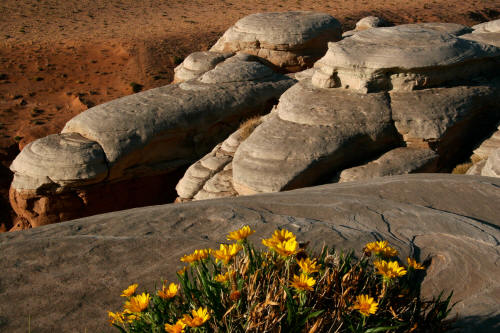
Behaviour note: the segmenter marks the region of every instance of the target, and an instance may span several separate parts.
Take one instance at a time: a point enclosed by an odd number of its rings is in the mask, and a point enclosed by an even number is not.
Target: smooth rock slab
[[[299,82],[283,94],[275,111],[238,147],[233,160],[233,184],[237,192],[244,195],[259,192],[270,192],[286,190],[311,185],[327,174],[337,172],[348,166],[364,160],[398,144],[399,137],[391,121],[391,116],[388,97],[383,94],[372,94],[366,95],[339,89],[317,89],[305,80]]]
[[[482,176],[495,177],[500,177],[500,148],[493,151],[486,161],[483,168],[482,167],[481,174]]]
[[[474,29],[474,33],[494,32],[500,32],[500,19],[499,19],[491,21],[487,22],[486,22],[476,25],[472,27]]]
[[[309,67],[324,54],[327,48],[327,42],[340,40],[341,36],[341,30],[340,23],[334,18],[327,14],[302,11],[294,12],[274,12],[253,14],[245,17],[236,22],[234,26],[228,29],[224,34],[210,50],[217,52],[241,52],[255,55],[265,59],[282,69],[293,72]]]
[[[203,51],[205,52],[196,52],[192,53],[178,66],[174,70],[174,78],[173,83],[177,83],[182,82],[196,78],[200,76],[206,72],[212,69],[219,63],[223,61],[227,58],[233,55],[233,53],[226,53]]]
[[[101,181],[108,176],[108,168],[104,152],[98,143],[87,139],[76,133],[67,133],[63,134],[54,134],[32,142],[25,147],[22,152],[13,162],[10,168],[15,174],[13,186],[20,190],[27,189],[39,191],[61,188],[69,184],[76,186],[83,183],[90,184]]]
[[[423,284],[423,296],[429,297],[442,291],[454,291],[453,301],[459,301],[451,315],[459,314],[457,325],[465,325],[463,332],[498,332],[500,287],[499,247],[500,231],[500,179],[492,178],[438,174],[422,174],[382,178],[370,181],[327,185],[281,193],[150,207],[111,213],[26,231],[0,235],[0,258],[2,265],[0,296],[1,330],[8,333],[26,332],[29,314],[32,330],[38,332],[115,332],[108,324],[107,311],[120,309],[124,300],[119,294],[131,283],[139,283],[139,291],[151,290],[164,279],[175,281],[175,271],[182,266],[178,258],[196,249],[216,246],[220,242],[226,242],[227,233],[247,224],[258,231],[249,239],[257,245],[277,227],[287,228],[297,234],[298,240],[311,241],[310,248],[319,250],[324,243],[339,249],[352,248],[359,255],[365,242],[386,239],[400,251],[402,260],[409,253],[422,260],[430,256],[432,261]]]
[[[238,127],[241,121],[255,115],[268,112],[281,94],[296,81],[276,72],[247,56],[235,56],[204,74],[200,79],[166,86],[124,97],[89,109],[67,122],[61,134],[38,140],[20,153],[13,163],[14,179],[10,192],[10,202],[17,214],[27,220],[32,227],[108,211],[161,203],[175,199],[174,188],[185,168],[208,152],[218,143]],[[75,135],[80,138],[76,146],[67,144],[68,138]],[[39,147],[35,150],[42,153],[33,153],[32,147]]]
[[[470,80],[478,76],[498,71],[498,62],[500,58],[500,48],[463,39],[451,34],[427,27],[418,25],[401,25],[393,27],[370,29],[359,32],[348,38],[336,43],[329,43],[329,48],[325,56],[315,63],[316,71],[312,79],[313,84],[322,88],[342,87],[367,92],[386,90],[413,90]]]
[[[500,32],[491,32],[477,33],[473,32],[475,33],[466,34],[461,36],[461,38],[462,38],[478,42],[485,44],[489,44],[498,47],[500,47]]]
[[[398,175],[413,173],[437,172],[437,163],[438,157],[437,153],[429,149],[409,148],[405,147],[391,150],[375,160],[363,165],[343,170],[340,174],[339,183],[351,181],[356,181],[367,180],[379,177]]]

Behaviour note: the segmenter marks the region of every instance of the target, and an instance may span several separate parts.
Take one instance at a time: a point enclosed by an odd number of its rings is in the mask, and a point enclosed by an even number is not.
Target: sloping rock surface
[[[437,153],[430,149],[409,148],[405,147],[391,150],[381,156],[377,159],[364,165],[343,170],[340,174],[339,178],[339,182],[355,181],[366,180],[379,177],[416,173],[431,172],[437,169],[436,163],[439,157]]]
[[[165,278],[171,281],[180,265],[179,257],[195,249],[216,246],[218,242],[224,242],[227,233],[247,224],[258,231],[250,239],[256,243],[279,227],[287,228],[297,234],[300,240],[311,241],[310,248],[319,249],[324,243],[339,248],[352,248],[359,254],[365,242],[385,238],[400,251],[402,257],[411,254],[422,260],[430,256],[432,260],[422,290],[423,296],[437,295],[441,290],[454,291],[454,300],[459,301],[452,314],[459,313],[457,325],[464,325],[464,332],[498,332],[500,287],[498,259],[500,255],[500,179],[458,175],[421,174],[383,178],[361,183],[355,182],[322,186],[280,193],[141,208],[111,213],[20,232],[0,235],[0,259],[2,263],[0,295],[0,329],[4,332],[26,332],[29,318],[32,332],[113,332],[107,321],[107,310],[119,310],[123,299],[119,295],[130,283],[139,283],[141,293],[146,287],[150,291]]]
[[[241,121],[254,115],[268,112],[281,94],[296,81],[275,71],[248,56],[235,56],[204,73],[199,79],[165,86],[125,97],[91,108],[67,122],[62,133],[35,141],[18,155],[12,165],[12,169],[15,173],[10,192],[11,205],[19,216],[27,220],[32,227],[103,212],[163,202],[174,199],[173,189],[185,168],[205,154],[237,128]],[[113,200],[103,200],[102,196],[115,192]]]
[[[233,53],[226,53],[203,51],[205,52],[195,52],[191,54],[178,66],[174,70],[174,78],[173,83],[177,83],[182,82],[196,78],[200,76],[206,72],[212,69],[219,63],[223,61],[227,58],[233,55]]]
[[[210,50],[217,52],[241,52],[258,56],[265,59],[276,66],[286,71],[293,72],[309,67],[324,54],[327,48],[327,42],[341,40],[341,27],[339,22],[330,15],[321,13],[301,11],[295,12],[274,12],[253,14],[245,17],[236,22],[234,26],[228,29],[224,34]]]
[[[496,20],[495,20],[479,24],[472,27],[474,29],[474,33],[494,32],[500,32],[500,19]]]
[[[312,184],[326,174],[356,161],[360,155],[369,156],[388,149],[399,143],[397,133],[391,121],[391,116],[388,97],[383,94],[365,94],[337,89],[316,89],[305,79],[299,82],[283,94],[275,111],[238,147],[233,160],[233,185],[239,194],[252,194],[258,192],[272,192],[302,187]]]
[[[367,92],[386,90],[414,90],[459,82],[492,71],[498,71],[498,60],[500,56],[500,49],[493,46],[463,39],[447,32],[449,27],[445,24],[435,24],[431,27],[417,24],[411,24],[385,28],[370,29],[359,32],[348,38],[336,43],[329,43],[329,48],[325,56],[315,63],[316,72],[311,80],[315,86],[325,88],[342,87]]]

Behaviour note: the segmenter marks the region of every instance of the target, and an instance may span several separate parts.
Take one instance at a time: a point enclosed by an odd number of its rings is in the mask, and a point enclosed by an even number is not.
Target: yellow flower
[[[317,265],[316,259],[311,261],[311,259],[307,258],[306,259],[302,259],[297,261],[297,262],[301,269],[303,273],[307,274],[311,274],[319,271],[319,267]]]
[[[425,266],[424,266],[416,261],[417,260],[407,257],[408,267],[417,270],[424,270],[425,268]]]
[[[244,240],[249,236],[254,233],[255,233],[255,230],[252,230],[249,226],[245,226],[240,229],[229,233],[227,237],[228,240],[233,240],[240,241]]]
[[[276,245],[276,244],[296,238],[294,234],[286,229],[281,229],[283,230],[275,230],[271,238],[262,240],[262,244],[270,248],[270,249],[274,249]]]
[[[233,271],[229,271],[224,274],[219,274],[215,277],[215,281],[220,282],[218,283],[223,283],[229,280],[231,276],[232,276],[236,273]]]
[[[112,312],[108,312],[108,314],[110,322],[111,325],[117,322],[122,323],[123,323],[123,317],[122,313],[118,312],[114,313]]]
[[[224,264],[227,265],[237,253],[241,250],[242,250],[242,246],[241,245],[236,243],[237,244],[232,244],[228,245],[224,244],[221,244],[219,250],[215,250],[211,253],[216,259],[217,262],[222,260]]]
[[[364,252],[369,256],[372,252],[373,253],[380,256],[387,257],[394,257],[398,255],[398,251],[395,249],[389,246],[387,241],[376,241],[378,242],[373,242],[365,244]]]
[[[192,254],[186,255],[185,255],[179,260],[182,262],[193,263],[197,261],[207,259],[211,251],[210,249],[203,249],[199,250],[195,250]]]
[[[357,310],[364,316],[368,316],[371,314],[375,314],[378,309],[378,303],[374,301],[374,299],[368,295],[360,295],[356,297],[356,304],[351,308]]]
[[[138,286],[138,284],[133,284],[129,286],[128,285],[127,289],[123,290],[121,296],[124,297],[129,297],[134,294]]]
[[[307,290],[312,291],[314,286],[316,282],[312,277],[308,277],[306,274],[302,273],[300,276],[294,275],[293,280],[290,284],[294,288],[299,291]]]
[[[377,269],[379,274],[383,275],[384,278],[389,279],[402,276],[406,274],[408,272],[403,268],[405,267],[399,266],[399,265],[397,261],[392,261],[388,262],[384,260],[380,260],[382,261],[376,261],[375,260],[374,265]]]
[[[197,327],[203,325],[206,321],[210,319],[210,315],[208,313],[208,308],[203,308],[201,307],[197,310],[192,310],[192,316],[185,314],[183,316],[182,322],[188,326],[191,327]]]
[[[170,284],[167,289],[166,284],[163,284],[162,289],[157,292],[157,295],[163,299],[169,299],[175,297],[178,291],[179,285],[178,285],[174,283],[170,283]]]
[[[169,333],[184,333],[185,331],[184,329],[186,325],[181,319],[177,321],[175,325],[165,324],[165,331]]]
[[[287,257],[295,254],[301,251],[298,247],[298,243],[294,237],[290,239],[282,242],[275,245],[274,250],[280,255],[284,257]]]
[[[189,266],[185,266],[176,272],[178,273],[176,274],[183,275],[185,274],[188,267]]]
[[[150,295],[145,293],[142,293],[142,294],[132,297],[126,302],[124,306],[125,310],[127,310],[134,313],[136,312],[140,312],[144,310],[148,307],[150,299]]]
[[[125,318],[128,323],[131,323],[136,320],[139,316],[138,316],[134,314],[129,310],[124,310],[122,314],[123,318]]]

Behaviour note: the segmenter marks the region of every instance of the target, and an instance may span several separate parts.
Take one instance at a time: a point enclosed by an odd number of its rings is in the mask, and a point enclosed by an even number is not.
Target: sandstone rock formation
[[[388,22],[387,22],[382,18],[374,16],[369,16],[363,18],[356,23],[355,28],[354,30],[350,30],[343,33],[342,36],[344,38],[351,36],[356,33],[356,32],[373,28],[388,26]]]
[[[372,92],[388,90],[401,91],[408,91],[445,85],[456,84],[465,79],[478,76],[494,69],[498,69],[498,59],[500,55],[500,49],[492,46],[462,39],[454,35],[431,28],[419,25],[402,25],[394,27],[370,29],[362,31],[337,43],[329,43],[329,48],[325,56],[315,63],[316,71],[312,79],[314,85],[321,88],[329,88],[340,87],[354,89],[363,92]]]
[[[415,148],[406,148],[398,148],[391,150],[375,160],[363,165],[343,170],[340,174],[338,182],[342,182],[366,180],[379,177],[398,175],[413,173],[420,173],[431,172],[437,169],[437,162],[439,155],[431,149]]]
[[[327,42],[341,40],[341,27],[339,22],[330,15],[321,13],[297,11],[298,12],[276,12],[253,14],[245,17],[236,22],[234,26],[228,29],[210,50],[217,52],[240,52],[258,56],[268,61],[284,71],[295,72],[309,67],[327,51]]]
[[[500,269],[498,265],[500,230],[500,179],[446,174],[419,174],[413,175],[381,178],[361,183],[356,182],[328,185],[280,193],[149,207],[105,214],[16,233],[0,234],[0,258],[2,265],[0,296],[0,331],[13,333],[26,332],[29,314],[32,329],[40,333],[81,331],[94,332],[112,331],[107,321],[107,311],[119,309],[122,304],[121,291],[132,283],[138,283],[140,292],[153,289],[163,279],[175,281],[175,271],[180,268],[179,257],[196,249],[216,246],[218,242],[225,242],[226,233],[248,224],[258,232],[249,238],[257,244],[277,227],[286,228],[296,233],[299,240],[311,241],[310,249],[319,249],[325,243],[338,249],[352,248],[359,255],[365,242],[386,239],[400,251],[402,258],[411,253],[421,261],[429,256],[432,260],[423,284],[422,294],[426,297],[454,290],[453,301],[459,301],[450,317],[458,314],[456,325],[462,325],[464,332],[497,332],[500,313],[498,302],[500,295]]]
[[[173,83],[177,83],[189,80],[196,78],[200,76],[206,72],[212,69],[219,63],[223,61],[227,58],[235,54],[229,53],[211,52],[206,51],[204,52],[195,52],[191,54],[178,66],[174,70],[175,73]]]
[[[495,46],[500,47],[500,19],[493,21],[487,22],[471,27],[475,30],[472,33],[461,36],[463,38],[487,44],[490,44]]]
[[[398,146],[425,150],[429,159],[424,163],[420,154],[407,154],[415,160],[400,160],[401,164],[395,166],[396,160],[384,171],[378,167],[387,157],[371,163],[363,169],[368,174],[379,175],[411,172],[421,167],[427,172],[447,170],[460,153],[482,134],[480,129],[498,121],[500,113],[496,106],[500,100],[500,82],[494,75],[499,72],[500,48],[463,40],[453,35],[438,31],[436,27],[451,28],[445,25],[433,24],[432,29],[420,25],[413,25],[365,30],[354,36],[337,43],[330,43],[330,49],[324,57],[317,62],[311,81],[307,76],[283,94],[274,114],[255,130],[249,138],[241,143],[234,156],[233,165],[233,185],[239,194],[280,191],[321,183],[344,169],[365,163]],[[390,70],[393,74],[388,75],[389,60],[383,57],[385,44],[397,40],[402,41],[389,47],[403,59],[395,59]],[[409,50],[417,51],[421,46],[423,50],[438,48],[437,55],[427,54],[429,58],[409,55]],[[412,72],[410,64],[429,77],[420,82]],[[443,87],[428,87],[434,75],[441,70],[445,73],[434,82]],[[366,46],[376,54],[363,56],[361,49]],[[468,67],[464,72],[453,76],[455,68]],[[387,37],[368,40],[370,34]],[[338,87],[323,86],[329,80]],[[340,72],[348,68],[343,64],[351,64],[349,71]],[[355,82],[354,88],[345,82]],[[327,66],[330,74],[325,76]],[[401,152],[397,150],[387,156]],[[491,75],[489,79],[480,76]],[[443,68],[435,68],[441,63]]]
[[[275,72],[261,63],[244,56],[228,59],[205,73],[198,79],[154,89],[126,97],[89,109],[70,120],[60,134],[38,140],[29,145],[21,152],[11,166],[15,174],[10,193],[12,206],[19,216],[28,220],[32,227],[101,212],[163,202],[169,197],[174,198],[173,189],[185,168],[209,151],[238,126],[241,121],[255,114],[267,112],[280,95],[296,81]]]

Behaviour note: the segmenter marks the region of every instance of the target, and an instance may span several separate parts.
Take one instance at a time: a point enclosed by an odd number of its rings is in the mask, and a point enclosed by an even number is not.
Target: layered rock
[[[365,156],[375,155],[398,144],[398,136],[391,119],[389,100],[385,94],[365,94],[337,89],[315,89],[306,79],[296,84],[282,95],[275,112],[265,121],[238,147],[233,160],[233,185],[239,194],[250,194],[258,192],[273,192],[306,186],[314,183],[333,170],[342,168],[358,160],[360,155]]]
[[[413,148],[408,148],[397,148],[385,153],[377,159],[364,165],[343,170],[340,174],[338,182],[344,182],[366,180],[379,177],[398,175],[413,173],[422,173],[435,171],[437,168],[437,163],[439,155],[431,149]]]
[[[240,144],[234,155],[232,166],[233,187],[240,195],[287,190],[328,181],[346,169],[342,181],[416,172],[428,172],[449,171],[477,141],[500,117],[500,113],[497,106],[500,101],[500,82],[495,75],[499,71],[500,49],[491,46],[463,40],[446,32],[463,33],[467,30],[461,25],[433,23],[390,28],[398,38],[407,37],[406,44],[411,44],[411,34],[417,34],[416,46],[401,46],[403,53],[426,44],[438,47],[441,60],[449,63],[450,68],[441,70],[453,72],[455,67],[474,65],[461,59],[477,59],[477,68],[482,67],[485,71],[464,71],[463,76],[446,82],[443,87],[428,87],[424,85],[417,90],[395,89],[392,83],[385,87],[386,91],[370,92],[341,85],[337,88],[323,88],[314,83],[321,66],[293,75],[300,81],[282,95],[278,105],[268,118],[244,141]],[[415,60],[408,53],[405,62],[420,62],[420,67],[434,68],[436,58]],[[353,66],[351,75],[364,79],[365,69]],[[342,63],[357,62],[358,56],[346,53],[346,58],[339,59]],[[382,60],[377,54],[371,59],[367,53],[365,63],[370,64]],[[337,60],[330,51],[318,63]],[[368,43],[363,39],[353,49],[360,48]],[[329,45],[337,51],[343,41]],[[371,48],[383,48],[385,41],[378,47],[375,39]],[[454,59],[444,59],[451,54],[455,55]],[[432,39],[425,42],[423,35]],[[211,180],[209,175],[203,182]],[[399,146],[405,148],[391,150]]]
[[[295,82],[291,78],[276,73],[268,67],[256,61],[244,61],[245,57],[237,57],[221,63],[195,80],[162,87],[118,99],[90,109],[71,119],[65,126],[61,134],[36,141],[20,153],[11,166],[15,173],[10,193],[12,206],[18,215],[28,220],[32,227],[41,225],[101,212],[163,202],[175,198],[173,189],[186,167],[209,151],[238,126],[241,121],[255,114],[266,112],[283,92]]]
[[[229,53],[212,52],[207,51],[203,52],[195,52],[191,54],[178,66],[174,70],[174,78],[173,83],[177,83],[182,82],[196,78],[200,76],[206,72],[212,69],[219,63],[223,61],[227,58],[235,54]]]
[[[2,263],[2,287],[0,291],[0,329],[4,332],[26,332],[28,313],[32,326],[40,333],[81,331],[83,326],[89,333],[109,330],[107,311],[122,308],[121,291],[132,283],[139,283],[140,291],[153,291],[162,278],[176,283],[175,271],[180,267],[179,257],[196,249],[214,247],[226,240],[227,233],[248,224],[257,232],[248,239],[255,244],[272,233],[275,228],[285,228],[295,233],[299,241],[310,241],[309,249],[317,251],[325,244],[336,249],[353,249],[358,256],[366,242],[385,239],[398,249],[404,262],[406,254],[414,256],[420,261],[430,257],[431,261],[423,283],[422,294],[428,298],[444,290],[446,295],[453,290],[452,303],[459,301],[450,315],[462,332],[498,332],[500,286],[499,248],[500,230],[500,179],[457,175],[420,174],[384,178],[363,182],[342,183],[273,194],[147,207],[95,216],[21,232],[0,235],[0,259]]]
[[[253,14],[245,17],[236,22],[234,26],[230,27],[209,51],[219,52],[240,52],[258,56],[268,61],[284,71],[295,72],[311,66],[318,59],[323,56],[327,48],[327,42],[341,40],[341,27],[339,22],[330,15],[312,12],[297,11],[295,12],[274,12]]]
[[[356,23],[355,28],[354,30],[350,30],[343,33],[342,36],[344,38],[351,36],[357,32],[373,28],[388,26],[388,22],[387,22],[382,18],[374,16],[369,16],[363,18]]]
[[[463,38],[487,44],[490,44],[495,46],[500,47],[500,19],[498,20],[492,21],[473,26],[474,31],[472,33],[461,36]]]
[[[431,28],[419,25],[402,25],[394,27],[370,29],[362,31],[337,43],[329,43],[329,48],[325,56],[315,63],[316,71],[312,79],[314,85],[321,88],[329,88],[340,87],[353,89],[363,92],[372,92],[388,90],[406,91],[460,83],[460,82],[498,69],[500,49],[493,46],[463,39],[449,33],[441,31],[435,27]]]

